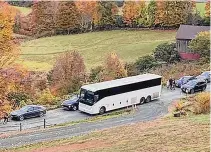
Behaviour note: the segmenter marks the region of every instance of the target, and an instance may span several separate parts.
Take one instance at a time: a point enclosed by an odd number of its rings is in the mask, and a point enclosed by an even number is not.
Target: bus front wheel
[[[104,106],[100,108],[99,112],[101,115],[105,113],[106,112],[106,108]]]

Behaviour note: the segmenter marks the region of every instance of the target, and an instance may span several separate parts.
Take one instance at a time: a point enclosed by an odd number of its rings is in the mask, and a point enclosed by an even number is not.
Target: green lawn
[[[203,17],[205,13],[205,7],[206,3],[196,3],[196,7],[197,11],[199,11],[201,16]]]
[[[23,7],[13,6],[16,8],[19,10],[20,10],[21,13],[25,15],[27,15],[31,12],[31,8]]]
[[[53,65],[57,56],[61,53],[67,51],[71,51],[76,50],[80,52],[84,58],[87,69],[89,69],[102,63],[105,58],[106,54],[110,52],[115,52],[125,61],[134,61],[139,57],[145,55],[150,54],[155,47],[159,44],[165,42],[174,41],[175,39],[176,31],[135,31],[117,30],[115,31],[109,31],[88,33],[62,36],[58,36],[43,38],[38,39],[26,42],[21,45],[21,54],[20,58],[18,62],[23,64],[27,66],[31,70],[41,70],[39,71],[49,70]]]

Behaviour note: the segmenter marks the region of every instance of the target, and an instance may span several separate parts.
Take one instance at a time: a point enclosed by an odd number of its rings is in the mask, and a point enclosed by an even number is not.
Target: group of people
[[[175,90],[175,88],[176,82],[175,84],[175,79],[170,78],[167,82],[167,88],[171,89],[172,91],[172,89]]]

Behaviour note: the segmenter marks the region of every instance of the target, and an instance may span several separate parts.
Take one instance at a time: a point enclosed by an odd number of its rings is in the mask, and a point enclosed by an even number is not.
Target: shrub
[[[21,101],[20,102],[19,107],[22,108],[22,107],[27,105],[25,101],[23,100]]]
[[[139,72],[145,72],[151,69],[152,68],[157,66],[158,64],[154,57],[150,55],[145,56],[141,57],[135,62],[136,67]]]
[[[100,75],[102,71],[103,73],[103,67],[102,66],[98,66],[96,67],[91,69],[89,77],[89,81],[94,82],[100,82]]]
[[[21,103],[25,102],[26,103],[29,98],[30,97],[26,94],[22,92],[11,92],[7,94],[7,97],[8,101],[13,102],[15,103],[11,103],[16,107],[22,106],[21,105]]]
[[[127,71],[127,75],[130,76],[134,76],[139,74],[139,72],[137,68],[135,63],[127,63],[126,62],[125,67]]]
[[[44,105],[48,105],[46,104],[52,105],[56,104],[56,97],[52,95],[49,89],[46,89],[42,91],[38,97],[37,102],[38,103]]]
[[[206,32],[201,32],[192,40],[191,41],[189,44],[190,49],[195,52],[200,54],[202,58],[203,57],[204,57],[208,59],[209,61],[210,55],[210,32],[208,31],[204,31]]]
[[[199,64],[196,62],[184,63],[186,62],[182,62],[174,64],[163,65],[160,67],[155,67],[148,72],[160,75],[162,75],[162,81],[164,85],[170,77],[177,79],[178,79],[183,76],[187,75],[191,75],[196,76],[200,74],[201,74],[202,71],[208,71],[210,68],[210,64]]]
[[[116,79],[123,78],[127,76],[127,69],[126,71],[125,66],[123,62],[118,56],[116,53],[110,53],[107,57],[104,64],[102,73],[100,73],[101,75],[101,80],[105,81],[110,80]]]
[[[74,51],[72,52],[67,52],[61,55],[57,60],[53,68],[51,79],[51,89],[55,90],[55,92],[59,95],[63,95],[77,91],[77,90],[85,80],[85,68],[84,61],[82,57],[78,52]]]
[[[155,48],[154,53],[154,58],[158,61],[166,62],[167,63],[172,63],[176,62],[180,60],[180,57],[177,50],[176,49],[176,44],[174,43],[164,43],[159,45]]]
[[[194,98],[194,113],[197,114],[205,114],[210,112],[210,93],[206,92],[204,92],[197,94]]]
[[[184,105],[185,101],[181,100],[175,103],[175,111],[181,111]]]

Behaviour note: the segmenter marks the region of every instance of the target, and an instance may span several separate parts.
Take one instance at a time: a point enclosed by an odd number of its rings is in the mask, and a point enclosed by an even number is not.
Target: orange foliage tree
[[[58,9],[57,10],[59,2],[55,1],[34,1],[34,3],[32,9],[32,18],[31,16],[33,27],[33,32],[38,36],[53,35],[55,31],[55,26],[56,15],[55,15]]]
[[[122,60],[120,59],[119,58],[116,53],[110,53],[107,57],[105,61],[104,67],[103,71],[101,75],[101,79],[104,81],[116,79],[126,77],[127,75],[127,69],[126,71],[125,66]]]
[[[155,21],[155,24],[165,27],[169,27],[178,26],[181,24],[185,24],[187,22],[188,16],[189,14],[193,13],[193,11],[195,7],[195,2],[191,1],[156,1]]]
[[[74,51],[72,52],[67,52],[58,57],[58,58],[53,68],[52,77],[52,90],[54,94],[63,95],[74,92],[74,91],[78,91],[79,88],[81,84],[84,80],[85,74],[85,68],[84,61],[80,54],[78,52]]]
[[[10,65],[15,58],[18,53],[18,52],[15,46],[12,35],[13,33],[13,29],[15,13],[16,13],[13,7],[11,7],[5,2],[0,2],[0,73],[0,116],[0,118],[5,110],[7,112],[11,110],[11,107],[6,99],[6,95],[8,91],[8,86],[9,88],[8,82],[11,82],[11,80],[6,77],[2,74],[2,71]]]
[[[79,13],[74,1],[61,1],[60,3],[59,1],[58,7],[58,11],[56,17],[56,25],[59,30],[66,30],[68,33],[69,34],[71,29],[72,30],[79,28],[80,22],[80,20]]]
[[[205,17],[210,17],[210,1],[207,1],[206,5],[205,6]]]
[[[123,18],[126,23],[130,26],[134,25],[135,24],[136,24],[138,18],[141,17],[141,11],[145,6],[145,2],[143,1],[126,1],[123,7]]]

